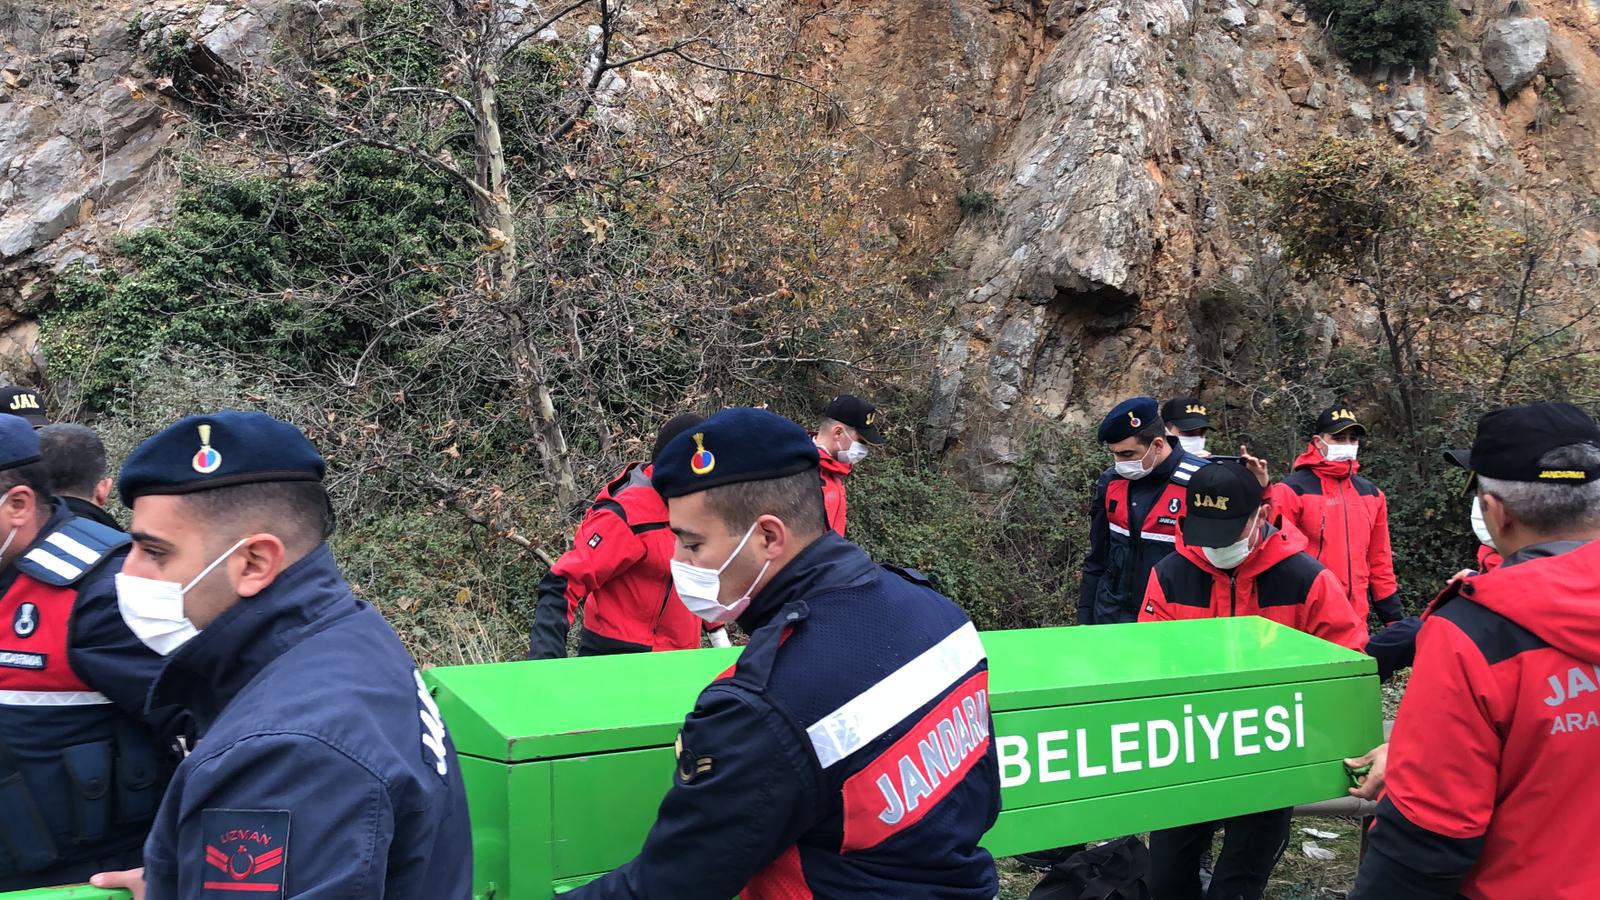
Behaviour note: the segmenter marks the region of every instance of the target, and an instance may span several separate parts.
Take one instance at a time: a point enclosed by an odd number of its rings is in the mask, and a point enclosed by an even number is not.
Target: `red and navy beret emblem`
[[[697,433],[692,436],[697,448],[691,458],[690,465],[691,471],[696,475],[702,476],[710,473],[715,468],[716,462],[715,455],[704,447],[704,433]]]
[[[202,813],[202,829],[206,842],[204,848],[205,876],[201,885],[206,892],[247,893],[256,896],[283,897],[290,821],[290,812],[286,810],[205,809]]]

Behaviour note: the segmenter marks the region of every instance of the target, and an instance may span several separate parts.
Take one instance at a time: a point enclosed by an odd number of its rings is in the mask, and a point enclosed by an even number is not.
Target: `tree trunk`
[[[558,416],[532,325],[520,307],[516,223],[507,180],[504,147],[499,123],[496,97],[497,67],[486,63],[476,67],[473,73],[475,176],[489,195],[474,197],[475,216],[487,242],[488,283],[496,304],[506,310],[515,332],[513,351],[518,377],[523,411],[537,426],[536,441],[546,472],[556,488],[558,506],[569,511],[578,501],[571,456]]]

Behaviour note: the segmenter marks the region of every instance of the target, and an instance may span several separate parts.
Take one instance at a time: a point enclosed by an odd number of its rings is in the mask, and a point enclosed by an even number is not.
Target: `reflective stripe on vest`
[[[85,706],[110,704],[110,700],[100,693],[91,691],[46,691],[0,690],[0,706],[33,707]]]
[[[854,753],[956,686],[966,674],[986,658],[976,628],[969,622],[868,689],[807,728],[820,765],[826,769]]]

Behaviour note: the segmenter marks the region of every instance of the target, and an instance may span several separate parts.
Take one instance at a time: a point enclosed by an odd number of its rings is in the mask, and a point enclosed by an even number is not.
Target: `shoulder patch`
[[[698,778],[709,774],[715,769],[715,759],[710,756],[697,756],[695,752],[684,744],[681,730],[675,742],[678,781],[682,784],[687,785],[692,783]]]
[[[880,564],[883,568],[905,580],[926,587],[932,587],[932,582],[922,573],[915,569],[887,564]]]
[[[1300,605],[1305,602],[1313,585],[1325,567],[1307,552],[1301,551],[1287,557],[1260,574],[1256,580],[1258,605],[1264,608],[1269,607]]]
[[[421,737],[422,753],[425,764],[434,769],[441,778],[448,775],[448,755],[445,742],[446,733],[441,714],[418,671],[413,670],[419,704],[419,715],[422,725]]]
[[[1298,495],[1322,495],[1321,481],[1311,469],[1302,468],[1294,470],[1280,482]]]
[[[1370,480],[1358,475],[1353,475],[1351,479],[1352,487],[1359,496],[1377,496],[1381,494],[1380,489]]]
[[[203,846],[192,850],[201,858],[194,861],[203,864],[202,895],[208,897],[245,893],[258,897],[283,897],[288,860],[287,852],[292,814],[288,810],[204,809],[202,813]]]
[[[1451,622],[1465,634],[1480,651],[1489,665],[1495,665],[1522,653],[1549,647],[1549,643],[1516,622],[1488,608],[1471,601],[1470,595],[1457,595],[1452,602],[1441,604],[1432,615]]]
[[[37,542],[17,563],[17,568],[34,579],[55,587],[65,587],[76,583],[96,568],[110,555],[130,543],[131,539],[127,534],[83,518],[72,518]]]

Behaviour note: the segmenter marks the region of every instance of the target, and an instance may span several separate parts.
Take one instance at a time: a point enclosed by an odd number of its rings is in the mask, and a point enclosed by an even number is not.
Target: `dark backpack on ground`
[[[1151,900],[1151,895],[1143,880],[1148,867],[1148,849],[1139,838],[1130,835],[1075,854],[1052,868],[1028,896],[1028,900]]]

